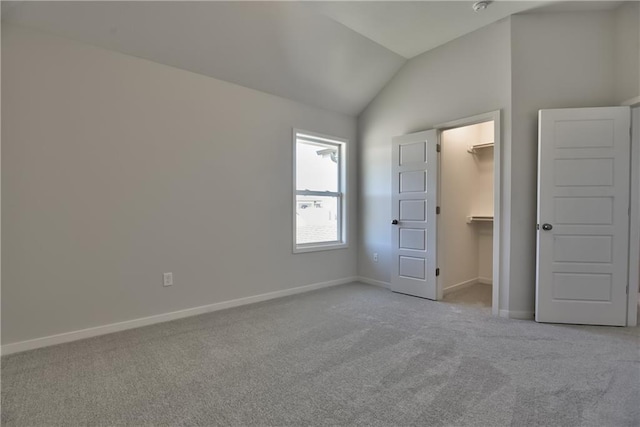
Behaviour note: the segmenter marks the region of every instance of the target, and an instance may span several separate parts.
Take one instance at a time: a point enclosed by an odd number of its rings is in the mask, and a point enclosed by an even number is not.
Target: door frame
[[[501,250],[502,223],[501,219],[502,205],[502,184],[501,177],[502,151],[501,147],[502,143],[501,109],[489,112],[480,114],[456,120],[447,122],[434,126],[437,131],[438,137],[438,144],[442,144],[442,133],[446,130],[467,126],[490,121],[494,121],[494,173],[493,180],[494,202],[493,241],[493,257],[492,262],[493,266],[492,291],[492,313],[495,317],[500,315],[500,276],[502,263]],[[437,279],[437,290],[438,300],[442,299],[443,295],[443,277],[446,273],[443,269],[443,273]],[[438,254],[437,259],[441,259],[440,254],[442,245],[438,244]],[[438,194],[438,204],[440,204],[440,194]],[[441,165],[439,165],[439,173],[441,173]],[[437,180],[440,186],[440,178]]]
[[[630,229],[628,275],[628,293],[627,326],[637,326],[638,300],[638,296],[640,280],[640,168],[640,101],[631,107],[631,152],[630,159],[631,163],[630,173],[631,177],[630,188]]]

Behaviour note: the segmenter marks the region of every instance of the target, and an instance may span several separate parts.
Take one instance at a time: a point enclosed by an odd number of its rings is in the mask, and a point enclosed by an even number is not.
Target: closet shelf
[[[467,216],[467,221],[465,221],[469,224],[471,223],[488,222],[493,222],[494,218],[493,216]]]
[[[491,147],[494,147],[494,142],[487,142],[489,143],[478,144],[471,146],[467,149],[467,152],[472,154],[476,154],[479,150]]]

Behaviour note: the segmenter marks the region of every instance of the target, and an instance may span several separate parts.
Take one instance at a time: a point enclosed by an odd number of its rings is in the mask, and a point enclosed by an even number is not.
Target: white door
[[[543,322],[606,325],[625,325],[627,305],[629,222],[630,148],[630,111],[628,107],[540,110],[539,117],[538,216],[536,312],[536,321]]]
[[[430,299],[437,299],[436,276],[436,214],[438,169],[437,134],[435,130],[421,132],[397,137],[393,139],[392,190],[392,264],[391,287],[392,291]]]

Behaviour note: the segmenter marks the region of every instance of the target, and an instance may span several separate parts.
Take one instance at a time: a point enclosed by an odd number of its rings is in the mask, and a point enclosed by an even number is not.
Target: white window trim
[[[293,128],[292,137],[293,168],[292,169],[292,198],[291,202],[292,212],[292,241],[293,253],[304,253],[348,248],[348,209],[350,196],[347,185],[348,139],[341,138],[295,128]],[[296,240],[297,230],[297,212],[296,199],[297,201],[296,175],[297,167],[296,162],[297,144],[298,134],[305,135],[321,141],[325,139],[327,143],[338,144],[340,152],[339,160],[339,192],[343,195],[339,201],[341,214],[340,232],[341,236],[341,241],[319,243],[297,244]],[[329,195],[335,195],[335,193],[327,192],[308,192],[320,195],[326,194]]]

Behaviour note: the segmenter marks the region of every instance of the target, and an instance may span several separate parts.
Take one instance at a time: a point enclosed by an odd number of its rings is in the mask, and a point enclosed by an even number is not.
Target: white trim
[[[240,306],[269,300],[302,293],[324,288],[351,283],[357,281],[358,277],[348,277],[346,278],[306,285],[227,301],[146,317],[94,327],[18,342],[2,345],[0,354],[5,355],[74,341],[159,323],[193,316]]]
[[[632,98],[621,103],[621,106],[629,106],[633,107],[634,106],[640,105],[640,96],[638,96],[633,98]]]
[[[377,280],[360,276],[361,277],[357,277],[357,281],[367,284],[380,287],[387,289],[391,289],[391,283]]]
[[[339,145],[335,143],[338,142],[344,144],[348,143],[350,141],[346,138],[338,137],[332,135],[324,134],[316,132],[309,131],[298,128],[293,128],[294,136],[294,140],[298,133],[302,135],[304,140],[304,136],[317,139],[321,141],[329,143],[333,143],[335,145]]]
[[[292,198],[291,202],[292,212],[292,252],[293,254],[339,249],[348,248],[349,209],[351,196],[347,174],[348,170],[347,164],[351,155],[351,150],[349,140],[344,138],[336,137],[314,132],[293,128],[292,131],[292,174],[291,178],[292,188]],[[298,192],[296,186],[296,155],[298,134],[311,138],[315,138],[319,140],[324,144],[334,145],[338,147],[339,151],[339,174],[338,181],[339,193],[338,202],[340,213],[339,227],[340,237],[340,241],[314,243],[298,245],[296,241],[297,229],[296,225],[297,215],[297,206],[296,201]]]
[[[499,316],[504,318],[522,320],[534,320],[534,311],[517,311],[503,310],[499,310]]]
[[[297,253],[315,252],[329,250],[349,248],[347,243],[330,242],[328,243],[323,243],[309,244],[308,246],[302,245],[298,245],[293,251],[293,253],[299,254]]]
[[[631,123],[632,128],[631,145],[631,162],[630,207],[629,254],[628,291],[627,326],[637,326],[638,298],[638,288],[640,281],[640,274],[638,262],[640,259],[640,106],[631,109]]]
[[[481,114],[470,117],[448,122],[435,126],[440,134],[445,130],[460,127],[491,121],[494,122],[494,203],[493,238],[493,275],[492,282],[494,285],[492,291],[492,313],[495,317],[501,315],[500,305],[500,298],[501,286],[508,290],[509,286],[508,277],[502,284],[500,275],[502,263],[501,250],[501,236],[503,232],[501,215],[502,211],[502,187],[501,183],[502,151],[502,135],[501,110],[498,110]],[[438,281],[438,288],[440,289],[442,281]],[[504,263],[508,266],[508,261]]]
[[[474,279],[467,280],[444,288],[443,291],[443,295],[447,295],[451,293],[462,289],[467,288],[479,282],[478,278],[472,278]]]
[[[479,277],[478,279],[478,283],[488,285],[493,285],[493,281],[492,278]]]

